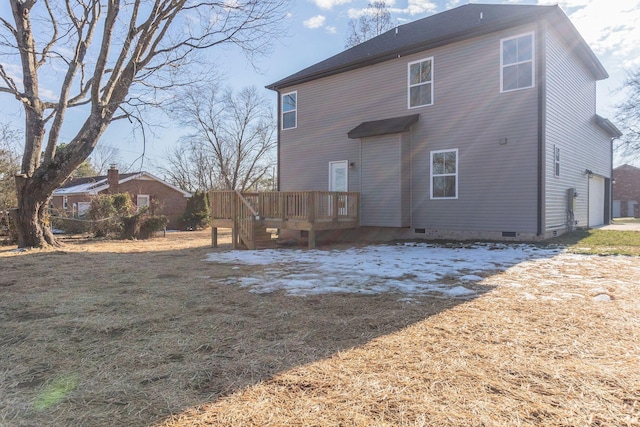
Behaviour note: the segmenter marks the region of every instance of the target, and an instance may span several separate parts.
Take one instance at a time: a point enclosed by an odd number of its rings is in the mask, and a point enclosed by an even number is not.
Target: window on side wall
[[[282,95],[282,129],[289,129],[297,127],[297,92],[290,92]]]
[[[505,92],[534,87],[534,32],[529,33],[501,40],[501,92]]]
[[[408,64],[408,107],[412,108],[431,105],[433,104],[433,58],[429,58],[413,62]]]
[[[146,208],[149,208],[150,204],[150,196],[141,194],[137,196],[136,203],[138,212]]]
[[[63,209],[66,210],[68,209],[68,198],[67,196],[63,196]]]
[[[431,152],[431,166],[430,170],[431,190],[430,199],[458,199],[458,149],[451,149],[449,150],[439,150]]]
[[[554,145],[554,172],[555,176],[560,176],[560,148]]]

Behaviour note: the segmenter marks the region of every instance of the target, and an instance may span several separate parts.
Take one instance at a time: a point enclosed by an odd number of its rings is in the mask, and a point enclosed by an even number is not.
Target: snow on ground
[[[404,243],[393,245],[371,245],[357,248],[322,250],[306,250],[280,249],[249,251],[239,250],[209,254],[207,260],[218,263],[260,266],[253,275],[226,278],[222,283],[235,284],[249,288],[251,292],[264,293],[283,290],[292,295],[302,296],[335,292],[370,294],[386,292],[399,292],[411,295],[426,294],[451,298],[471,298],[481,292],[478,283],[486,277],[525,261],[553,257],[561,253],[561,249],[542,249],[533,245],[521,244],[478,243],[446,247],[425,243]]]

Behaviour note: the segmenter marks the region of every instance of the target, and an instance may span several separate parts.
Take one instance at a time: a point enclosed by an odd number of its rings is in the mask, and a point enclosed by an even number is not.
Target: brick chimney
[[[109,194],[115,194],[119,193],[119,172],[115,164],[112,164],[107,172],[108,191]]]

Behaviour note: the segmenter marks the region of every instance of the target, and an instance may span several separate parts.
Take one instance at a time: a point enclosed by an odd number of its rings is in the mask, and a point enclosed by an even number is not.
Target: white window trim
[[[422,108],[423,107],[430,106],[434,104],[434,56],[425,58],[407,63],[407,105],[408,109]],[[428,82],[422,82],[418,84],[411,85],[411,65],[418,63],[426,62],[424,61],[431,61],[431,80]],[[410,91],[412,87],[426,84],[431,83],[431,103],[414,106],[411,106],[411,98]]]
[[[520,90],[533,88],[535,87],[536,75],[535,60],[536,56],[535,31],[529,32],[506,38],[500,39],[500,93],[506,93]],[[530,35],[532,44],[532,56],[531,60],[517,62],[505,65],[504,63],[503,50],[504,42],[522,37]],[[505,90],[503,86],[504,80],[503,72],[505,67],[528,63],[529,62],[531,63],[532,75],[532,82],[530,86],[514,88]]]
[[[298,103],[297,96],[297,91],[291,91],[293,92],[288,92],[281,95],[281,108],[280,106],[281,112],[280,110],[281,118],[281,129],[283,130],[296,129],[298,121],[297,120],[297,107]],[[296,103],[296,107],[294,110],[284,111],[284,97],[290,95],[295,93]],[[292,113],[292,111],[295,115],[295,125],[296,126],[284,128],[284,114],[287,113]]]
[[[452,149],[434,150],[430,152],[430,176],[429,181],[430,195],[430,199],[435,200],[453,200],[458,199],[459,194],[458,190],[459,178],[459,166],[459,151],[456,147],[456,149]],[[433,171],[433,158],[434,154],[444,153],[448,152],[455,152],[456,156],[456,173],[446,173],[434,175],[438,177],[451,176],[455,176],[456,179],[455,184],[455,197],[435,197],[433,194],[433,180],[434,176]]]

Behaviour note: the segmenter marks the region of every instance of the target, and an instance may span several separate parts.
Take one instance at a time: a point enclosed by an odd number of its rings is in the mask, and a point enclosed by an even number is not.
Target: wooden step
[[[270,240],[257,240],[255,241],[255,245],[256,249],[270,249],[277,248],[277,240],[273,239],[268,239]]]

